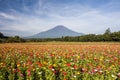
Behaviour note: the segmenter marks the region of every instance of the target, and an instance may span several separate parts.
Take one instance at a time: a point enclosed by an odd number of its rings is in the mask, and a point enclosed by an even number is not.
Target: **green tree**
[[[111,34],[111,31],[109,27],[108,30],[107,28],[104,34]]]
[[[0,31],[0,38],[4,38],[4,36]]]

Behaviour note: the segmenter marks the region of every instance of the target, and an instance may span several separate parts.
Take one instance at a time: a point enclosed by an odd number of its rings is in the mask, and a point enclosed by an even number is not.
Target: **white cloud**
[[[1,12],[0,14],[0,18],[1,17],[8,19],[15,19],[15,17],[11,15]]]
[[[3,23],[4,27],[0,27],[0,30],[16,30],[16,34],[18,30],[18,32],[26,32],[26,34],[21,33],[21,35],[25,36],[29,36],[33,34],[35,34],[39,32],[47,30],[54,27],[54,26],[59,25],[64,25],[69,28],[73,30],[78,32],[89,33],[103,33],[106,28],[110,27],[113,31],[118,31],[116,30],[120,29],[119,25],[120,23],[120,13],[119,11],[117,12],[106,13],[105,11],[100,9],[92,8],[90,6],[80,5],[61,5],[63,4],[56,6],[49,3],[45,4],[44,2],[40,2],[36,7],[35,5],[36,10],[35,8],[32,13],[34,13],[35,14],[28,15],[24,13],[20,13],[14,10],[12,14],[2,13],[0,13],[0,16],[4,17],[5,19],[9,19],[14,20],[14,21],[6,23],[5,24],[6,20],[3,20]],[[43,0],[39,0],[41,1]]]

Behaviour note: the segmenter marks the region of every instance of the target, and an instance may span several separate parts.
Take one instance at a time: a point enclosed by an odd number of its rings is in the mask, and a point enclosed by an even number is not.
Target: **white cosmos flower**
[[[111,76],[114,78],[116,78],[118,77],[112,74]]]
[[[38,70],[40,68],[37,67],[36,69]]]
[[[95,69],[93,70],[96,72],[99,70]]]
[[[42,74],[42,72],[38,72],[38,74]]]
[[[75,75],[72,77],[76,78],[78,76]]]
[[[53,67],[52,70],[53,71],[54,71]]]
[[[98,71],[102,73],[103,71],[102,70]]]

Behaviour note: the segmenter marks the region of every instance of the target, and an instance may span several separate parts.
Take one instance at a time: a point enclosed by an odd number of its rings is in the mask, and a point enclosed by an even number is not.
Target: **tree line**
[[[26,40],[22,38],[21,38],[18,36],[14,36],[8,37],[10,36],[4,36],[3,33],[0,32],[0,43],[13,43],[16,42],[16,43],[20,42],[18,43],[22,42],[26,42]]]
[[[60,38],[48,38],[42,39],[38,38],[38,39],[35,38],[31,39],[27,39],[28,41],[33,42],[41,42],[54,41],[60,41],[73,42],[105,42],[106,41],[107,42],[112,41],[110,42],[115,41],[115,42],[118,41],[116,42],[120,41],[120,31],[116,32],[112,32],[112,34],[109,27],[108,30],[107,28],[104,34],[97,34],[99,35],[93,34],[89,34],[80,36],[70,37],[72,36],[67,36]]]
[[[104,34],[97,34],[99,35],[93,34],[89,34],[80,36],[76,36],[72,37],[71,36],[67,36],[60,38],[37,38],[25,39],[21,38],[18,36],[11,37],[5,36],[1,33],[0,34],[0,41],[1,43],[8,42],[41,42],[56,41],[61,41],[65,42],[63,41],[68,42],[111,42],[109,41],[114,42],[120,42],[120,31],[116,32],[111,32],[110,29],[109,27],[108,30],[107,28]]]

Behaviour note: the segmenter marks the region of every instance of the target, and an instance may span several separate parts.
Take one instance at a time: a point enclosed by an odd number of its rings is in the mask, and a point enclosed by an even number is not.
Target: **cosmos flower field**
[[[101,43],[87,44],[79,44],[75,43],[71,44],[46,44],[27,44],[21,43],[23,44],[18,43],[15,43],[11,44],[0,44],[0,80],[120,80],[120,44],[116,44],[112,43],[110,44],[106,43],[102,44]]]

